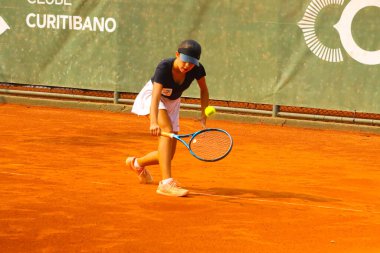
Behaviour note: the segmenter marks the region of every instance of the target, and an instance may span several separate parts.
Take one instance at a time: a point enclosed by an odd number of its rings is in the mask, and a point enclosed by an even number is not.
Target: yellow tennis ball
[[[214,114],[216,113],[216,109],[212,106],[209,106],[205,108],[205,114],[208,118],[209,117]]]

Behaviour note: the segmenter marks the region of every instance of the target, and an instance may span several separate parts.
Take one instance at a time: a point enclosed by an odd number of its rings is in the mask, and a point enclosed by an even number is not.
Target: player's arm
[[[197,80],[199,88],[200,88],[200,92],[201,108],[202,115],[201,116],[201,121],[205,128],[206,121],[205,108],[208,106],[209,102],[209,93],[208,88],[206,83],[206,79],[203,75],[203,77]]]
[[[155,82],[153,83],[152,98],[150,110],[150,130],[152,135],[159,136],[161,131],[161,130],[158,124],[158,109],[161,96],[162,88],[163,90],[163,85],[159,83]]]

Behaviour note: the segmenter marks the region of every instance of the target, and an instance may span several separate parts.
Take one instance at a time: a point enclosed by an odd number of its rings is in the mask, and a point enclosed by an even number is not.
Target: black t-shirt
[[[201,63],[198,67],[195,65],[191,71],[187,72],[184,82],[181,84],[177,84],[173,79],[172,73],[172,69],[175,58],[169,58],[161,61],[156,68],[154,75],[151,79],[152,83],[156,82],[162,84],[163,86],[162,96],[174,100],[180,97],[185,90],[190,86],[194,79],[198,80],[206,75],[205,69]]]

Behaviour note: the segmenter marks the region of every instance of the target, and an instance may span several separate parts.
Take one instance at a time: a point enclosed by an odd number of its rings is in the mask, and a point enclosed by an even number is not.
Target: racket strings
[[[194,137],[193,138],[190,143],[190,148],[196,156],[206,160],[214,160],[220,158],[224,156],[229,152],[232,142],[230,136],[223,132],[219,131],[206,131],[202,132]]]

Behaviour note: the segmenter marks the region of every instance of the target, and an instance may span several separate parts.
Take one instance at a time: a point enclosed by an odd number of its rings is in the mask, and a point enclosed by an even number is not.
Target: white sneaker
[[[135,159],[137,158],[133,157],[128,157],[126,160],[126,164],[130,169],[136,173],[141,184],[150,184],[153,182],[153,178],[147,169],[143,168],[145,167],[140,168],[136,168],[134,165]]]
[[[156,193],[168,196],[171,196],[182,197],[187,195],[189,191],[178,186],[178,184],[175,180],[171,180],[169,183],[163,184],[161,180],[156,191]]]

